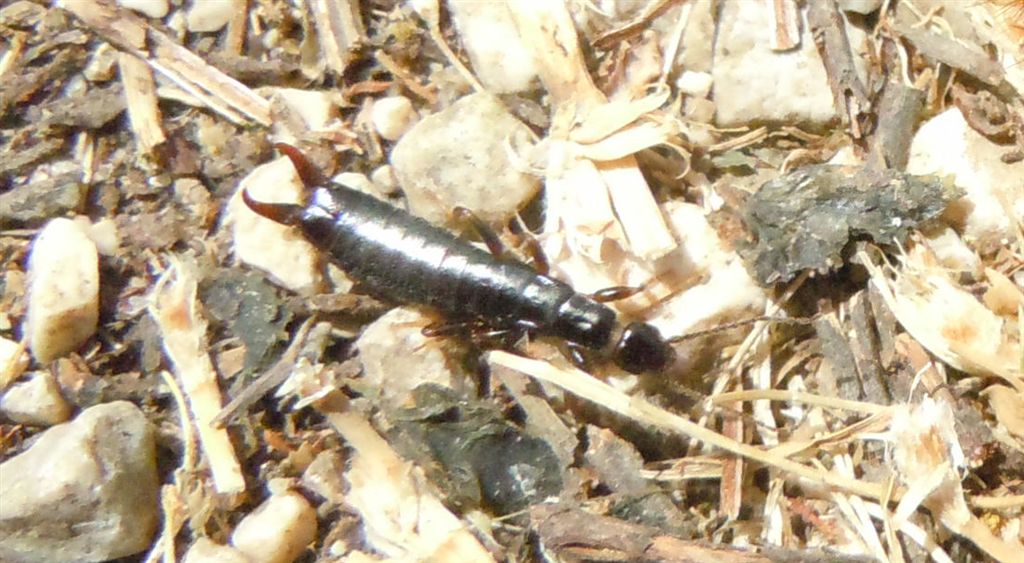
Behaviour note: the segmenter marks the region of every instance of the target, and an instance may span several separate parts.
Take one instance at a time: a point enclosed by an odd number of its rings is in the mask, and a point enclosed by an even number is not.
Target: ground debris
[[[269,0],[208,2],[175,0],[0,0],[0,463],[36,450],[56,431],[125,400],[153,430],[157,480],[138,502],[138,486],[98,491],[139,510],[122,562],[274,560],[283,563],[394,561],[887,561],[1016,561],[1024,533],[1024,383],[1021,371],[1024,257],[1024,0],[654,0],[622,2]],[[678,361],[659,374],[630,375],[595,353],[575,369],[567,341],[533,335],[512,310],[464,323],[422,306],[372,299],[319,251],[290,244],[303,237],[294,227],[259,225],[237,194],[300,205],[309,199],[289,160],[273,158],[277,142],[302,149],[326,182],[350,186],[536,266],[584,294],[636,293],[608,304],[624,323],[643,320],[671,339]],[[93,226],[99,288],[96,321],[63,315],[51,329],[90,328],[52,354],[38,355],[47,339],[30,333],[29,257],[43,227],[57,220]],[[503,246],[448,222],[456,205],[471,208],[494,228]],[[62,502],[38,521],[11,527],[49,540],[54,522],[81,527]],[[60,539],[34,547],[37,561],[86,560],[99,541],[53,556]],[[121,432],[98,432],[86,442],[97,452],[118,451]],[[50,466],[76,468],[76,449],[43,450]],[[107,518],[87,523],[106,538],[127,532]],[[95,275],[61,284],[67,306]],[[74,245],[58,267],[93,259]],[[402,278],[413,252],[394,261],[397,284]],[[61,491],[92,486],[78,474]],[[43,481],[12,494],[46,492]]]
[[[267,359],[269,353],[281,340],[284,334],[283,329],[290,319],[290,315],[273,289],[262,276],[233,269],[224,269],[216,272],[201,288],[202,299],[211,318],[223,324],[227,336],[239,338],[246,347],[246,368],[252,369]]]
[[[884,171],[871,168],[827,165],[813,165],[796,170],[764,184],[747,202],[744,219],[755,243],[743,251],[756,278],[764,284],[789,281],[804,269],[824,273],[838,268],[844,264],[843,250],[850,241],[867,239],[882,245],[892,246],[903,243],[913,228],[939,215],[960,192],[946,181],[934,176],[915,176],[890,170]]]
[[[561,492],[563,482],[558,460],[547,443],[506,422],[491,404],[467,401],[451,391],[437,385],[425,384],[413,390],[411,407],[390,413],[387,419],[395,426],[389,434],[401,454],[426,468],[437,468],[430,477],[448,493],[446,501],[463,509],[483,507],[499,515],[513,513]]]

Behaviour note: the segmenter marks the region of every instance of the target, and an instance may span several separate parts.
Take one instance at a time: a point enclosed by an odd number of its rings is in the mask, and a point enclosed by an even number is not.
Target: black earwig
[[[614,310],[572,289],[569,285],[540,273],[520,261],[496,256],[441,228],[364,193],[345,187],[325,188],[319,174],[296,148],[278,143],[277,149],[290,158],[304,183],[314,191],[309,206],[254,201],[246,191],[242,192],[243,201],[254,212],[281,224],[297,226],[311,243],[327,253],[340,268],[377,297],[396,302],[428,306],[454,321],[477,320],[497,330],[520,330],[563,339],[570,345],[606,352],[620,368],[635,373],[663,371],[674,360],[674,351],[654,326],[636,321],[621,329]]]

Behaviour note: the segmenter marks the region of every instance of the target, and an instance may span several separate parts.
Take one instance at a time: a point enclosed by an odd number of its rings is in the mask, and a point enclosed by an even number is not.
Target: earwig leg
[[[586,349],[578,345],[570,343],[566,343],[566,350],[568,358],[574,366],[583,371],[589,371],[588,366],[588,362],[585,354]]]
[[[305,187],[309,188],[326,185],[326,179],[317,167],[312,164],[301,150],[289,144],[279,142],[274,144],[275,149],[287,157],[292,163]]]
[[[456,206],[452,211],[453,217],[460,223],[473,230],[476,234],[484,243],[492,254],[497,257],[504,257],[507,251],[497,234],[481,219],[470,209],[460,206]]]
[[[518,228],[514,231],[520,238],[522,242],[518,245],[529,259],[529,263],[538,274],[545,276],[550,274],[550,264],[544,251],[537,237],[529,228],[525,223],[521,215],[517,214],[515,217],[515,223]]]
[[[476,320],[468,321],[438,322],[430,324],[422,329],[422,334],[427,337],[446,337],[471,333],[476,329],[480,329],[481,324]]]
[[[540,274],[545,276],[549,274],[550,270],[550,265],[544,252],[538,240],[530,234],[525,237],[525,251],[529,257],[532,267]]]
[[[643,290],[643,287],[623,286],[614,286],[599,290],[590,295],[591,299],[601,303],[625,299],[633,296]]]

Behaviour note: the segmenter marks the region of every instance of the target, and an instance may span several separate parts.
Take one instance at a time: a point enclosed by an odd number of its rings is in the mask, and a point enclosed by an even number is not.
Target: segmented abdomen
[[[350,276],[381,297],[395,301],[428,305],[454,319],[481,317],[498,326],[505,322],[524,321],[535,324],[542,330],[553,323],[559,308],[575,292],[568,285],[538,274],[530,267],[517,261],[502,260],[438,227],[363,193],[347,189],[329,191],[334,215],[330,241],[317,241]]]

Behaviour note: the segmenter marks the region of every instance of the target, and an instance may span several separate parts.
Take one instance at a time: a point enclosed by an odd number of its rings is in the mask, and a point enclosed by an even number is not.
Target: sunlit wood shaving
[[[178,258],[170,257],[170,267],[161,275],[152,293],[149,313],[160,329],[164,349],[185,394],[188,398],[191,413],[199,434],[201,447],[210,465],[215,489],[230,498],[243,492],[245,485],[239,464],[226,430],[215,428],[212,422],[222,407],[221,396],[216,373],[207,352],[206,323],[198,310],[199,305],[196,299],[197,279],[192,269]]]
[[[613,135],[661,107],[668,101],[670,92],[667,88],[659,88],[656,92],[637,99],[611,101],[589,108],[586,113],[577,117],[579,121],[569,130],[569,140],[583,145],[599,142]]]
[[[540,77],[551,96],[555,114],[551,129],[552,139],[573,140],[572,132],[580,123],[578,116],[598,111],[598,117],[577,133],[580,139],[596,142],[599,132],[613,133],[638,118],[638,110],[651,106],[661,93],[644,98],[634,104],[622,102],[625,114],[611,118],[606,114],[621,106],[617,105],[602,109],[607,103],[604,95],[594,85],[579,47],[575,27],[565,5],[558,3],[540,4],[523,0],[509,2],[510,11],[525,44],[533,49]],[[618,223],[625,234],[626,248],[637,257],[648,260],[662,256],[675,248],[676,244],[633,156],[626,156],[620,159],[596,163],[602,182],[576,185],[572,187],[588,194],[603,187],[609,192],[615,211],[606,215],[607,223]],[[588,166],[588,158],[563,158],[554,149],[559,166],[548,166],[547,183],[565,176],[574,177],[570,170],[577,166]],[[547,210],[550,224],[572,216],[576,209],[558,207],[549,203]],[[573,252],[594,253],[578,248],[572,248]],[[606,156],[612,155],[607,151],[601,151]]]
[[[1004,322],[969,293],[955,285],[943,270],[924,264],[922,260],[914,261],[915,254],[904,255],[899,268],[891,268],[895,279],[891,279],[861,251],[859,255],[871,274],[872,282],[880,291],[887,305],[907,331],[929,351],[953,367],[975,375],[991,375],[1001,377],[1019,390],[1024,390],[1018,359],[1020,355],[1020,342],[1011,341],[1004,329]]]
[[[647,122],[629,126],[601,139],[588,144],[579,144],[575,147],[580,157],[596,161],[610,161],[625,158],[646,149],[667,143],[676,132],[675,124],[666,121],[662,123]]]
[[[1009,387],[1001,385],[993,385],[983,390],[982,395],[988,399],[990,407],[998,422],[1007,429],[1010,433],[1019,438],[1024,438],[1024,396],[1019,392]]]
[[[255,94],[251,89],[212,66],[188,49],[180,45],[170,37],[149,25],[145,19],[129,10],[117,7],[113,2],[98,0],[63,0],[57,4],[73,14],[99,35],[117,47],[145,61],[157,71],[212,109],[235,123],[245,124],[250,120],[269,126],[272,122],[269,102]]]
[[[926,549],[930,557],[937,563],[953,563],[953,561],[937,542],[935,538],[931,537],[926,531],[912,522],[904,520],[899,525],[898,530],[920,546]],[[880,505],[873,503],[868,503],[866,508],[871,515],[877,519],[883,520],[887,512]]]
[[[1007,316],[1017,315],[1019,309],[1024,303],[1024,294],[1018,286],[1004,274],[992,268],[985,268],[985,275],[990,285],[983,297],[984,304],[991,310],[1000,315]]]
[[[29,356],[27,353],[27,341],[23,339],[19,342],[16,342],[0,337],[0,391],[4,390],[9,384],[22,375],[29,365]]]
[[[118,63],[124,88],[130,125],[142,152],[150,153],[167,139],[161,125],[162,117],[158,106],[155,81],[151,70],[141,59],[123,52],[119,54]]]
[[[892,447],[894,466],[900,479],[908,488],[895,513],[894,522],[898,527],[920,506],[924,506],[949,530],[967,538],[996,560],[1005,562],[1016,561],[1024,547],[1020,542],[996,537],[968,508],[960,478],[965,462],[954,427],[955,417],[949,404],[926,397],[920,404],[897,410],[893,418],[889,436]]]
[[[181,464],[174,474],[174,483],[161,487],[162,526],[159,534],[144,562],[149,563],[161,560],[166,561],[177,561],[175,550],[174,539],[184,524],[187,516],[187,511],[180,492],[188,486],[189,476],[195,471],[196,455],[195,429],[189,414],[188,405],[181,389],[172,375],[162,370],[161,377],[170,390],[178,409],[181,439],[184,447]]]
[[[871,552],[879,561],[886,561],[890,560],[872,519],[866,508],[866,502],[860,497],[833,492],[831,497],[839,511],[843,514],[851,528],[855,530],[863,544],[863,551]],[[833,458],[834,466],[833,471],[848,478],[854,478],[856,474],[854,470],[854,463],[849,453],[844,453]]]

